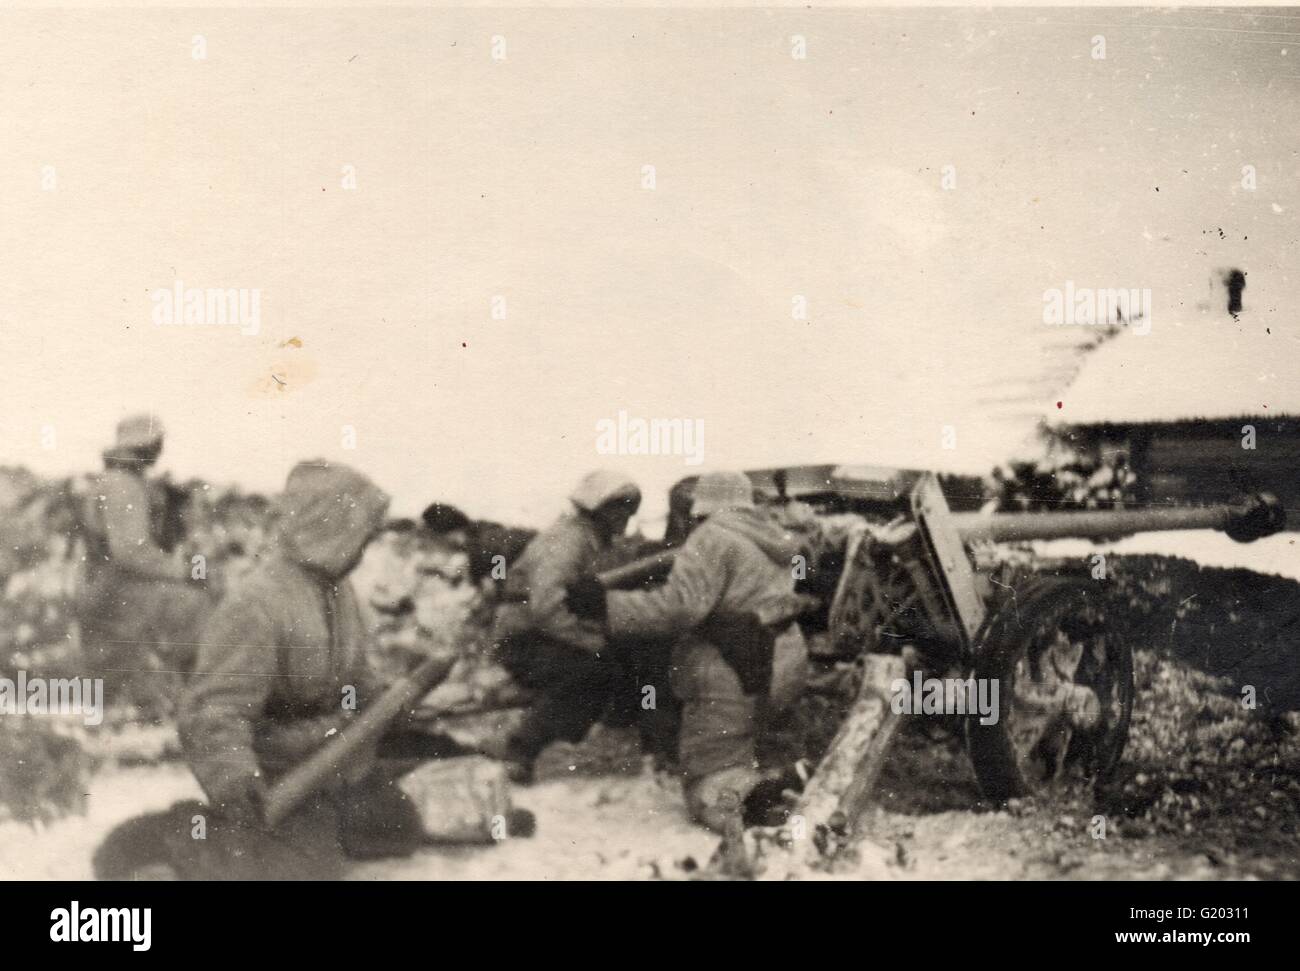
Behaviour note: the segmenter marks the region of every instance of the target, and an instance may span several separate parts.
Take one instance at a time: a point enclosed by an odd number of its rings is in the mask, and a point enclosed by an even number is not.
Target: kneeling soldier
[[[679,636],[672,657],[672,688],[683,704],[678,757],[690,816],[718,832],[742,805],[746,824],[765,822],[781,790],[757,770],[755,739],[761,712],[789,703],[806,675],[807,651],[799,625],[786,621],[781,630],[769,630],[781,618],[788,618],[796,601],[794,564],[804,551],[768,512],[755,508],[750,480],[739,472],[703,475],[696,484],[691,513],[700,523],[681,547],[665,585],[646,591],[606,591],[590,576],[570,585],[567,598],[571,610],[580,616],[603,618],[610,636]]]
[[[535,700],[521,727],[507,741],[505,753],[516,781],[529,781],[536,758],[553,740],[576,742],[596,723],[612,699],[620,671],[610,655],[605,634],[597,620],[575,616],[565,605],[566,585],[593,571],[597,559],[624,530],[641,502],[640,490],[631,480],[614,471],[596,471],[583,478],[570,497],[573,509],[531,540],[520,557],[509,567],[492,629],[500,661],[520,683],[535,694]]]
[[[325,743],[380,692],[366,665],[367,633],[349,575],[383,523],[390,498],[359,473],[343,465],[303,462],[294,467],[281,500],[278,545],[239,588],[224,599],[204,626],[196,666],[187,689],[178,726],[182,744],[192,770],[220,819],[260,829],[262,803],[269,785]],[[313,862],[316,876],[337,876],[341,871],[341,852],[362,857],[408,852],[421,842],[420,818],[395,787],[375,778],[377,758],[373,748],[339,771],[333,785],[275,829],[274,836]]]

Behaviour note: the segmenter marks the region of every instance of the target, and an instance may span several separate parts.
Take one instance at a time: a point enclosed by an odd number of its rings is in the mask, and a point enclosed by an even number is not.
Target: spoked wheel
[[[863,651],[869,652],[875,649],[878,627],[885,621],[884,596],[870,554],[871,537],[867,530],[862,529],[850,538],[847,544],[844,564],[828,611],[828,627],[833,645],[839,652],[850,656]]]
[[[847,542],[844,564],[828,610],[827,624],[831,642],[837,653],[849,657],[878,651],[881,637],[900,637],[894,628],[900,625],[900,618],[914,609],[919,596],[914,582],[896,548],[906,536],[915,534],[915,527],[909,523],[901,527],[892,524],[879,529],[876,534],[866,528],[857,531]],[[883,541],[877,541],[876,535],[884,536]]]
[[[1044,580],[1022,587],[990,623],[978,649],[974,678],[998,680],[998,719],[995,724],[981,725],[978,715],[968,717],[967,740],[974,769],[985,796],[998,801],[1032,794],[1066,781],[1104,781],[1118,765],[1127,737],[1134,695],[1132,653],[1107,630],[1092,582],[1084,580]]]

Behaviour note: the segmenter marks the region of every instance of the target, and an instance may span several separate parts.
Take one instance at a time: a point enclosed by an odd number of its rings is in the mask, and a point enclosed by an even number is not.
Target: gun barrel
[[[1133,510],[1011,513],[955,513],[951,518],[963,540],[968,543],[975,541],[1011,542],[1039,539],[1072,538],[1115,538],[1143,532],[1196,529],[1218,529],[1243,542],[1268,535],[1281,529],[1284,523],[1281,507],[1271,495],[1259,494],[1237,504],[1219,504],[1196,507],[1155,507]]]

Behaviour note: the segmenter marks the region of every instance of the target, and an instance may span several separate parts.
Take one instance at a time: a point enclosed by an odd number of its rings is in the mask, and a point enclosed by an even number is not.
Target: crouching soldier
[[[536,758],[552,741],[578,742],[598,720],[611,700],[621,669],[611,658],[600,622],[575,616],[565,605],[566,586],[594,570],[596,559],[622,533],[641,502],[640,488],[617,472],[599,471],[587,475],[569,497],[574,509],[532,539],[508,571],[492,628],[499,660],[519,683],[534,693],[534,702],[522,724],[506,742],[504,754],[516,781],[529,781]]]
[[[178,728],[185,755],[217,818],[261,831],[262,804],[269,785],[321,746],[378,695],[366,662],[367,634],[349,575],[382,525],[390,498],[359,473],[345,466],[306,461],[294,467],[281,500],[277,548],[215,610],[204,626],[195,669],[184,697]],[[340,875],[343,855],[368,857],[409,853],[421,842],[420,816],[391,781],[377,776],[379,765],[373,746],[273,831],[275,844],[291,849],[305,865],[300,871],[321,879]]]
[[[694,820],[721,833],[732,814],[742,812],[747,826],[766,821],[779,805],[784,780],[767,778],[758,771],[755,738],[761,715],[791,703],[806,677],[807,651],[799,626],[788,619],[796,602],[794,566],[803,550],[772,516],[754,505],[750,480],[740,472],[702,475],[695,488],[691,514],[699,523],[680,549],[664,586],[644,591],[605,591],[593,577],[580,578],[566,593],[570,609],[581,617],[602,618],[611,639],[637,635],[678,636],[672,655],[671,686],[683,705],[679,742],[679,763],[689,812]]]

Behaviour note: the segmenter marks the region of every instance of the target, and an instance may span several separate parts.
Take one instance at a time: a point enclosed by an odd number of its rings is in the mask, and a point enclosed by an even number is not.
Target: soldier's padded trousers
[[[679,765],[683,774],[686,802],[692,818],[710,828],[720,830],[727,816],[761,779],[756,756],[756,736],[764,716],[789,706],[805,685],[807,672],[807,647],[796,624],[777,637],[770,695],[765,698],[745,694],[737,674],[713,644],[696,637],[688,637],[674,646],[671,686],[683,705],[678,750]]]
[[[757,697],[744,694],[738,676],[713,644],[689,637],[673,648],[672,689],[682,704],[678,757],[688,812],[695,821],[715,831],[723,831],[728,815],[738,812],[742,800],[760,779],[756,763]]]
[[[499,660],[517,682],[534,694],[534,701],[522,724],[510,740],[511,756],[531,763],[552,741],[578,742],[600,718],[611,700],[620,670],[609,656],[601,656],[544,635],[535,634],[512,637],[501,644],[498,651]]]
[[[182,880],[334,880],[345,876],[346,861],[408,856],[426,841],[419,813],[382,769],[360,786],[310,798],[273,830],[238,825],[223,818],[219,810],[193,799],[178,803],[169,809],[132,818],[112,830],[96,852],[93,863],[97,880],[132,880],[160,864]],[[194,837],[200,820],[204,826],[203,839]]]
[[[716,647],[705,641],[687,637],[676,646],[673,653],[672,689],[683,705],[679,741],[679,766],[688,780],[700,778],[725,769],[754,768],[758,699],[754,696],[745,694],[735,671],[724,659]]]

